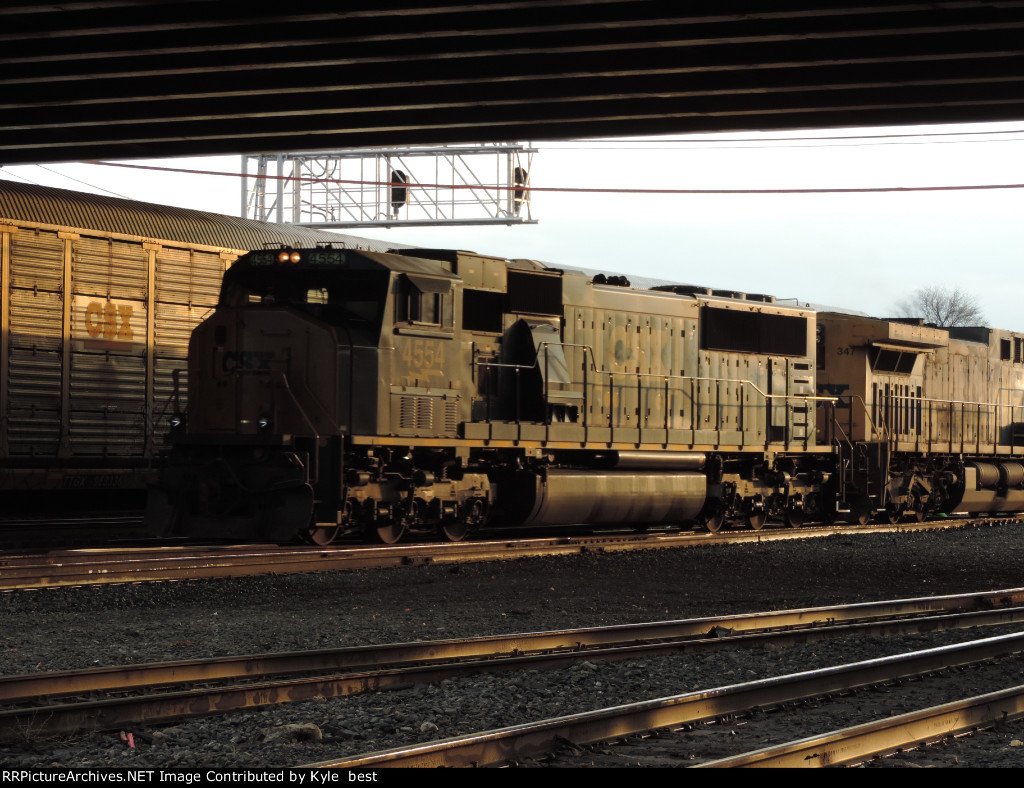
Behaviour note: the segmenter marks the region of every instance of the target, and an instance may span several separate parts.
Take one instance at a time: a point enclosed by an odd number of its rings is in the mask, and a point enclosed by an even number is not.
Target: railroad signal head
[[[524,168],[516,166],[514,170],[513,175],[514,184],[513,197],[513,209],[514,215],[518,216],[522,205],[528,202],[528,193],[527,189],[529,182],[529,172]]]
[[[397,184],[408,183],[408,177],[402,170],[391,170],[389,181],[389,200],[393,213],[393,218],[398,218],[398,212],[404,205],[408,204],[409,198],[409,189]]]

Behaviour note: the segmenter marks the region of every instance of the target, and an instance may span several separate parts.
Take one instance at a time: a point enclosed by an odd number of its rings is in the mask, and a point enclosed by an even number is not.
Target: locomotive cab
[[[225,274],[216,312],[194,330],[189,347],[188,384],[189,411],[179,430],[171,435],[171,449],[164,458],[159,485],[150,494],[147,516],[151,529],[159,534],[235,538],[263,538],[278,541],[336,531],[344,502],[341,497],[345,437],[354,431],[374,434],[378,427],[375,398],[358,395],[356,388],[378,380],[380,335],[395,274],[370,254],[334,249],[250,252]]]

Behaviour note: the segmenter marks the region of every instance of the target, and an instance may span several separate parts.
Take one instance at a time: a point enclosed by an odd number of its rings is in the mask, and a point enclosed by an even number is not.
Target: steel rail
[[[356,670],[447,660],[492,659],[558,651],[577,653],[600,646],[637,646],[646,642],[691,638],[725,639],[729,635],[780,630],[797,631],[846,624],[868,624],[884,628],[887,635],[897,633],[901,618],[939,613],[956,614],[969,626],[1013,623],[1024,605],[1024,587],[991,591],[740,614],[547,631],[524,632],[490,636],[210,658],[96,668],[82,671],[62,671],[0,676],[0,704],[18,703],[40,697],[52,697],[219,680],[264,678],[303,671]],[[954,616],[914,619],[913,628],[951,628],[959,624]]]
[[[841,534],[928,530],[963,526],[965,522],[943,521],[894,525],[815,526],[711,533],[612,533],[541,538],[520,538],[454,543],[427,543],[381,547],[311,547],[239,546],[220,548],[149,547],[126,550],[87,549],[49,552],[41,555],[0,556],[0,591],[114,583],[144,582],[299,573],[515,559],[534,556],[573,555],[594,552],[606,553],[644,549],[668,549],[820,537]]]
[[[746,768],[753,767],[808,768],[855,764],[979,729],[990,727],[1024,716],[1024,685],[956,701],[803,739],[697,765],[695,768]]]
[[[507,763],[551,751],[562,738],[581,745],[656,729],[695,723],[826,694],[864,687],[953,667],[989,660],[1024,651],[1024,634],[1018,633],[977,641],[733,685],[603,709],[406,747],[341,759],[306,764],[304,768],[336,768],[363,769],[385,767],[489,766]]]
[[[470,673],[561,667],[583,659],[624,660],[674,653],[741,647],[755,648],[795,641],[804,642],[851,634],[891,634],[1024,621],[1024,607],[894,621],[890,620],[804,629],[790,629],[711,639],[659,639],[627,645],[614,642],[598,650],[569,645],[571,650],[549,649],[530,654],[490,655],[460,661],[458,657],[436,658],[439,651],[424,643],[427,659],[411,666],[364,671],[338,675],[317,675],[232,686],[203,687],[197,690],[10,709],[0,713],[0,738],[7,738],[30,726],[35,730],[55,734],[83,729],[108,729],[139,722],[163,722],[188,716],[219,713],[243,708],[350,695],[360,692],[401,688]],[[224,663],[250,669],[256,666],[237,659],[197,661],[190,672],[187,662],[137,667],[136,678],[144,675],[146,667],[177,682],[214,681],[209,675],[224,669]],[[74,688],[75,673],[12,677],[7,686],[7,700],[23,699],[27,692]],[[132,672],[131,668],[89,672],[83,685],[97,689],[95,678],[114,679]],[[278,655],[292,672],[313,670],[313,663],[304,663],[301,654]],[[331,652],[308,652],[317,663],[331,656]],[[397,653],[421,644],[398,644]],[[358,653],[362,649],[340,650]],[[456,640],[448,643],[461,648]]]

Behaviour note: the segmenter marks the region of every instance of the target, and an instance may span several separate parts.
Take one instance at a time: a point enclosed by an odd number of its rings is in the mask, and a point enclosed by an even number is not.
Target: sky
[[[760,293],[885,316],[897,314],[896,304],[924,286],[959,287],[976,298],[989,326],[1024,331],[1024,309],[1020,308],[1024,267],[1024,188],[1009,189],[805,194],[665,194],[536,192],[530,205],[534,226],[359,228],[343,232],[397,243],[463,249],[494,255],[726,289]],[[1024,184],[1024,121],[1017,123],[680,136],[653,139],[536,142],[530,177],[533,187],[712,190],[772,190]],[[240,178],[125,169],[84,162],[1,167],[2,178],[239,216],[241,191]],[[239,173],[241,157],[223,156],[128,163]]]

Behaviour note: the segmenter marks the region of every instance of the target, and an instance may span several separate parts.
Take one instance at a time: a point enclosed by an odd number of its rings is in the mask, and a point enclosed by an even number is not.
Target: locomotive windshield
[[[388,271],[335,270],[274,267],[250,268],[240,266],[226,271],[220,297],[220,307],[237,307],[255,305],[286,306],[296,308],[329,322],[361,323],[379,325],[388,290]]]

